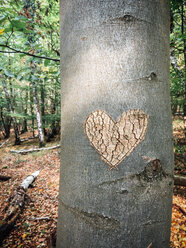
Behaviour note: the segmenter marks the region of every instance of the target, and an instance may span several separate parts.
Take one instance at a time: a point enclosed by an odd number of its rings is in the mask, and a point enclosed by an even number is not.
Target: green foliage
[[[28,125],[31,126],[31,120],[35,120],[35,112],[33,95],[33,91],[31,83],[33,80],[36,84],[41,109],[43,109],[43,122],[45,128],[50,128],[51,124],[59,125],[60,121],[60,75],[59,62],[51,61],[53,60],[39,58],[38,56],[54,59],[59,59],[59,1],[43,0],[1,0],[0,13],[0,50],[1,54],[0,59],[0,75],[2,79],[6,81],[8,91],[14,111],[14,113],[11,113],[6,99],[1,80],[0,81],[0,112],[2,117],[0,115],[0,126],[2,129],[2,118],[10,117],[15,117],[19,123],[23,125],[23,121],[27,120]],[[31,67],[31,66],[32,61],[35,65],[34,74]],[[27,56],[27,54],[33,55],[37,57]]]
[[[185,145],[179,145],[178,144],[174,145],[174,147],[175,153],[182,154],[184,155],[186,147]]]
[[[26,120],[29,126],[35,129],[31,122],[36,119],[35,115],[32,82],[36,83],[40,103],[40,107],[43,115],[43,128],[50,128],[54,125],[59,125],[60,121],[60,74],[59,63],[53,60],[39,58],[44,57],[55,59],[59,59],[59,0],[1,0],[0,13],[0,75],[6,82],[8,90],[15,113],[10,113],[10,109],[0,80],[0,128],[3,129],[3,118],[7,121],[11,117],[15,117],[21,125]],[[176,62],[174,65],[171,63],[170,71],[171,75],[171,99],[174,112],[178,111],[177,106],[181,106],[179,110],[184,111],[185,87],[184,77],[185,73],[185,58],[184,54],[185,44],[185,34],[184,30],[185,12],[185,8],[183,0],[170,0],[171,12],[171,30],[170,39],[171,53]],[[31,68],[32,61],[35,65],[34,74]],[[29,56],[29,54],[36,57]]]
[[[171,97],[173,109],[173,113],[174,112],[180,111],[185,113],[185,97],[186,93],[185,84],[185,64],[186,56],[185,52],[186,46],[186,39],[184,29],[185,31],[185,18],[186,8],[184,4],[184,0],[171,0],[170,2],[171,10],[171,14],[170,39],[171,61],[170,73],[171,77]],[[176,107],[179,106],[179,109]]]

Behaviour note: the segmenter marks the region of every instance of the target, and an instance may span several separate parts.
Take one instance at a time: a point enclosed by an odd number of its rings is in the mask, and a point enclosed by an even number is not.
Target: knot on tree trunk
[[[162,167],[161,162],[159,159],[149,159],[146,166],[145,167],[142,173],[139,174],[140,178],[144,180],[145,181],[149,182],[161,180],[167,176]]]

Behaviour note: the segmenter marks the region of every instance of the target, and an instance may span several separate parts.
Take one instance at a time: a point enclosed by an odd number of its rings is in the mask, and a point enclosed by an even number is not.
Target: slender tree
[[[2,132],[5,139],[9,138],[10,136],[11,123],[12,121],[11,116],[7,115],[5,115],[4,110],[5,103],[3,97],[2,98],[2,93],[0,90],[0,123],[2,128]],[[8,112],[10,112],[9,105],[7,107],[7,103],[6,105]]]
[[[61,75],[62,85],[62,127],[61,172],[60,182],[57,248],[129,248],[133,247],[144,248],[148,247],[163,248],[169,247],[173,177],[173,156],[170,101],[169,92],[169,0],[101,0],[61,0],[61,55],[62,71]]]
[[[45,126],[46,126],[45,119],[45,97],[46,99],[45,94],[45,84],[44,80],[40,80],[40,89],[41,105],[41,111],[42,119],[43,127],[44,135],[45,135],[47,134]]]
[[[27,122],[27,118],[26,117],[28,113],[28,89],[25,89],[26,93],[25,91],[25,99],[23,100],[25,100],[23,104],[26,104],[24,105],[23,105],[23,109],[25,117],[23,120],[22,134],[23,133],[24,133],[28,131]]]
[[[43,130],[42,115],[40,105],[38,94],[37,88],[37,84],[36,83],[34,79],[33,81],[34,76],[31,81],[32,81],[33,96],[35,105],[36,117],[38,131],[39,137],[39,146],[41,147],[45,146],[44,132]],[[35,64],[33,61],[31,64],[31,74],[34,75],[35,69]]]
[[[39,138],[39,146],[41,147],[45,146],[44,131],[43,129],[42,114],[39,99],[37,87],[36,78],[34,74],[35,74],[36,69],[36,65],[33,59],[30,64],[31,72],[31,82],[33,91],[34,105],[35,103],[36,118],[38,130]],[[30,1],[24,0],[24,7],[26,11],[30,12],[30,24],[32,28],[33,29],[34,29],[34,25],[33,24],[35,15],[35,11],[36,7],[35,4],[35,0]],[[33,31],[28,37],[28,42],[34,53],[34,52],[35,32]]]
[[[10,112],[13,123],[14,128],[15,140],[15,145],[20,145],[21,142],[19,132],[17,121],[13,114],[14,113],[14,109],[11,101],[11,98],[7,89],[6,81],[2,79],[2,83],[5,94],[5,96],[7,100],[9,107]],[[2,78],[1,76],[0,78]]]
[[[32,87],[30,82],[29,91],[30,95],[29,93],[30,97],[30,105],[31,119],[32,120],[31,125],[33,137],[35,137],[34,121],[34,117],[33,102],[33,92]]]

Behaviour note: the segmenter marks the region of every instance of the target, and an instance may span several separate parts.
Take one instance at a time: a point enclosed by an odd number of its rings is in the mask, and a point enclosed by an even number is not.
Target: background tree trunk
[[[45,138],[43,128],[42,116],[41,111],[38,95],[37,90],[37,85],[35,81],[33,79],[32,81],[33,97],[34,99],[36,114],[37,127],[39,136],[39,147],[41,147],[45,146]],[[32,71],[32,75],[34,75],[34,71],[35,65],[33,61],[31,64]]]
[[[33,94],[33,95],[35,103],[36,118],[38,130],[39,138],[39,146],[41,147],[45,146],[44,131],[43,132],[42,116],[40,107],[39,98],[38,100],[37,86],[35,82],[33,81],[32,80]]]
[[[169,0],[163,0],[132,0],[86,0],[82,1],[74,0],[61,0],[61,24],[62,98],[62,126],[61,172],[60,185],[57,248],[104,248],[129,248],[134,247],[143,248],[148,247],[152,242],[152,248],[169,247],[172,199],[173,175],[173,155],[170,100],[169,89]],[[110,155],[110,144],[114,144],[114,137],[118,146],[125,141],[124,150],[129,152],[124,159],[118,164],[118,170],[115,169],[113,158],[118,159],[115,155],[116,149]],[[114,125],[108,114],[115,122],[121,115],[127,111],[126,124],[119,133],[118,128],[121,120]],[[103,136],[103,130],[109,125],[106,136],[111,137],[109,146],[106,146],[106,141],[98,137]],[[138,139],[136,134],[142,126],[148,130]],[[111,158],[110,163],[106,162],[101,144]],[[129,149],[132,142],[132,135],[138,142],[130,152]],[[129,136],[125,135],[121,141],[120,132],[129,133]],[[143,125],[139,120],[144,120]],[[139,111],[139,117],[135,109]],[[92,147],[90,142],[92,136]],[[119,154],[123,156],[122,150]],[[135,123],[139,124],[138,129]]]
[[[25,116],[25,118],[23,120],[22,131],[21,132],[23,133],[28,132],[27,121],[27,116],[28,112],[27,114],[28,110],[28,91],[26,88],[25,99],[25,105],[23,105],[23,109]]]
[[[10,137],[11,121],[12,120],[11,117],[7,116],[4,116],[3,113],[3,108],[0,108],[0,115],[2,123],[2,125],[4,130],[3,135],[5,139],[9,138]]]
[[[36,81],[37,79],[34,74],[35,74],[36,69],[36,65],[33,59],[30,64],[31,70],[31,85],[33,92],[33,96],[36,114],[36,118],[38,131],[39,139],[39,146],[41,147],[45,146],[45,142],[44,135],[42,119],[42,114],[39,100]],[[27,10],[29,10],[32,18],[31,21],[31,25],[33,26],[34,19],[35,15],[35,8],[36,10],[35,4],[35,0],[30,1],[24,0],[24,8]],[[32,48],[35,41],[35,35],[33,31],[28,37],[28,41],[30,45]],[[33,50],[34,52],[34,47]],[[33,134],[34,136],[34,131]]]
[[[30,90],[29,88],[30,96],[30,108],[32,123],[31,125],[32,129],[33,137],[35,137],[34,121],[34,115],[33,104],[34,100],[33,99],[33,95],[32,84],[30,84]]]
[[[5,94],[9,107],[11,115],[11,118],[13,122],[15,137],[15,145],[20,145],[21,141],[20,139],[18,125],[16,119],[13,115],[14,111],[11,101],[11,99],[8,92],[5,80],[2,80],[3,87]]]
[[[47,140],[49,142],[57,133],[56,127],[56,123],[55,116],[54,118],[53,116],[52,122],[50,126],[49,132]],[[55,89],[54,94],[54,95],[55,96],[51,97],[51,114],[54,116],[56,111],[57,99],[56,100],[57,93]]]
[[[42,123],[44,135],[47,135],[46,129],[45,126],[46,126],[45,121],[45,83],[43,79],[40,83],[40,87],[41,101],[41,107]]]

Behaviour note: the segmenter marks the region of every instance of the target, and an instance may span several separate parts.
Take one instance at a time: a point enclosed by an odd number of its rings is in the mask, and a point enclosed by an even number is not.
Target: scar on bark
[[[163,169],[161,162],[159,159],[155,158],[152,159],[144,156],[143,157],[146,161],[147,159],[147,164],[142,172],[137,175],[139,178],[145,181],[150,182],[161,180],[166,177],[168,176]]]
[[[110,185],[114,185],[118,183],[119,182],[123,182],[121,181],[125,180],[125,177],[120,177],[122,178],[117,178],[113,180],[107,181],[105,181],[99,184],[98,186],[101,187],[99,186]]]
[[[108,181],[105,181],[96,186],[101,187],[107,186],[116,185],[119,183],[125,182],[125,181],[134,179],[135,178],[139,180],[140,181],[146,182],[161,181],[163,178],[170,177],[172,178],[172,176],[168,174],[164,171],[161,163],[159,159],[154,158],[150,158],[143,156],[144,159],[147,160],[147,163],[143,171],[137,174],[132,174],[125,177],[116,178],[116,179]],[[128,192],[128,190],[124,188],[121,189],[121,190],[116,193],[127,194]],[[172,181],[170,181],[170,186],[172,183]]]
[[[144,79],[150,81],[157,81],[158,77],[157,79],[157,74],[155,72],[151,72],[150,74],[140,79]]]
[[[137,20],[137,18],[131,15],[127,14],[126,15],[119,17],[117,17],[111,20],[113,21],[128,22],[133,22]]]
[[[110,21],[112,24],[124,22],[122,23],[134,23],[138,21],[139,22],[146,22],[151,23],[149,22],[148,21],[134,16],[130,14],[126,14],[123,16],[117,17],[110,20]]]
[[[120,222],[117,220],[111,217],[105,216],[101,214],[94,212],[87,212],[80,209],[76,207],[72,207],[62,202],[61,202],[64,207],[65,208],[69,211],[73,213],[76,217],[81,218],[85,223],[89,224],[94,227],[97,228],[102,228],[108,230],[119,229],[121,226]]]

